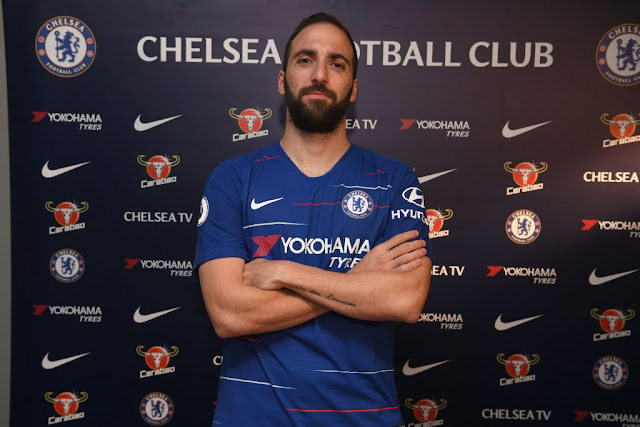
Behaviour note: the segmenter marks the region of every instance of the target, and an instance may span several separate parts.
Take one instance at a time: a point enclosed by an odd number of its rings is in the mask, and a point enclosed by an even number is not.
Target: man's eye
[[[341,63],[337,62],[332,64],[334,68],[344,69],[345,67],[345,65]]]
[[[297,61],[300,63],[307,64],[311,62],[312,61],[308,58],[302,58]]]

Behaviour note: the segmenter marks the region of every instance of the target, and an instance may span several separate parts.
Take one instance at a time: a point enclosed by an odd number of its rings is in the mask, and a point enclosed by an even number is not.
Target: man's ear
[[[350,102],[355,102],[357,98],[357,92],[358,80],[359,79],[355,78],[352,85],[352,92],[350,98]]]
[[[284,70],[280,70],[278,76],[278,92],[282,95],[286,94],[285,93],[284,88],[285,83],[284,78],[285,80],[285,74]]]

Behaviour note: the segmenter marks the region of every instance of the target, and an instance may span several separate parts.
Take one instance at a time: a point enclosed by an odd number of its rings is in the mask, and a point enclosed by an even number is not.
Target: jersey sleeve
[[[411,230],[416,230],[420,233],[418,238],[426,241],[427,256],[432,259],[432,253],[431,244],[429,238],[429,227],[426,212],[424,196],[417,178],[411,169],[406,164],[402,164],[398,168],[397,176],[399,179],[392,178],[392,186],[394,193],[389,210],[389,216],[382,237],[377,243],[381,243],[400,233]]]
[[[200,217],[198,223],[196,250],[194,264],[194,270],[205,262],[214,259],[228,257],[237,257],[249,261],[248,249],[244,239],[243,222],[242,183],[237,171],[230,162],[225,162],[216,168],[211,174],[206,184],[200,207]]]

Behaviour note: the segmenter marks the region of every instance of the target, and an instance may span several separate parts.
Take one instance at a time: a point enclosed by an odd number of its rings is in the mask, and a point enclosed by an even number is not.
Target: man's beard
[[[284,86],[286,104],[293,124],[300,130],[307,133],[330,133],[336,130],[345,117],[353,87],[349,90],[344,99],[336,102],[337,96],[333,91],[328,90],[325,86],[318,84],[307,87],[301,89],[297,99],[292,93],[286,80]],[[312,92],[320,92],[329,96],[334,102],[333,104],[321,99],[312,99],[306,105],[302,100],[302,96]]]

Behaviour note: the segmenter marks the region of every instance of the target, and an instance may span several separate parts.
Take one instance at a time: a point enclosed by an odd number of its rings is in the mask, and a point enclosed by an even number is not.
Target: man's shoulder
[[[392,174],[400,173],[402,174],[411,169],[405,162],[376,152],[370,149],[353,144],[354,148],[362,159],[368,162],[372,162],[376,164],[381,168],[380,172]]]
[[[249,153],[238,156],[225,160],[216,166],[213,171],[213,174],[222,173],[229,173],[232,171],[240,172],[249,170],[252,166],[257,165],[266,160],[272,159],[279,155],[277,148],[279,140]]]

